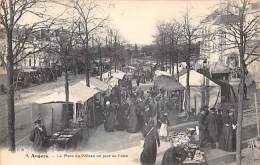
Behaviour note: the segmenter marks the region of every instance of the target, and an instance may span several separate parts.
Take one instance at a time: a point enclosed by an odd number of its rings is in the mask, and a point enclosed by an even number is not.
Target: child
[[[161,125],[159,133],[159,136],[166,141],[167,141],[168,135],[168,131],[169,121],[167,115],[167,113],[164,113],[163,117],[158,121],[162,124]]]

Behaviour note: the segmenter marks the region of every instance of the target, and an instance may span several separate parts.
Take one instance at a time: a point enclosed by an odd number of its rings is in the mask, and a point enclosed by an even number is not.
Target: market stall
[[[185,131],[174,132],[172,135],[169,136],[169,140],[172,146],[176,147],[179,146],[184,147],[185,150],[187,154],[187,156],[183,163],[183,165],[207,165],[207,163],[204,152],[200,150],[199,146],[197,145],[195,139],[194,141],[194,136],[196,136],[196,129],[194,128],[189,128]]]
[[[32,121],[38,118],[42,119],[45,126],[46,126],[48,135],[50,136],[50,145],[56,145],[60,148],[68,148],[76,145],[81,139],[80,131],[75,132],[74,130],[77,129],[87,130],[88,133],[88,127],[94,125],[95,127],[95,116],[94,101],[89,100],[94,100],[94,96],[100,91],[90,88],[79,82],[69,87],[69,100],[68,104],[65,100],[65,94],[63,91],[57,92],[37,100],[33,106],[32,111]]]
[[[110,70],[112,71],[109,71],[105,73],[102,74],[102,77],[105,82],[107,82],[109,79],[114,78],[119,79],[123,79],[123,77],[124,77],[126,73],[122,71],[118,70],[115,72],[114,70]]]
[[[210,107],[212,107],[218,103],[222,102],[221,101],[220,96],[221,98],[221,87],[217,84],[215,83],[207,77],[193,70],[190,70],[189,85],[190,83],[190,105],[191,109],[195,109],[196,114],[198,114],[203,106],[203,105],[207,105]],[[179,81],[186,89],[187,84],[186,83],[187,77],[187,73],[185,73],[185,74],[179,77]]]
[[[166,75],[159,75],[154,78],[154,85],[157,90],[163,89],[164,90],[165,90],[169,100],[171,101],[168,103],[172,103],[171,107],[172,107],[180,112],[182,111],[182,105],[184,98],[184,93],[185,87],[178,82],[177,81],[174,77]]]

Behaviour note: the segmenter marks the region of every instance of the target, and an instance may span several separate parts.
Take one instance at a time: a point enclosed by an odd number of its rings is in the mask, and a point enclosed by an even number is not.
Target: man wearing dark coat
[[[177,147],[172,147],[166,150],[163,156],[162,162],[161,165],[178,165],[183,163],[183,162],[186,158],[187,157],[187,153],[185,151],[183,147],[179,146]]]
[[[200,146],[203,147],[206,143],[207,145],[207,130],[206,115],[206,111],[202,109],[201,113],[200,111],[198,122],[199,120],[199,136]]]
[[[155,126],[154,125],[152,119],[150,123],[149,123],[151,126],[150,130],[146,133],[143,148],[143,150],[140,156],[140,160],[142,165],[154,165],[156,161],[157,151],[157,146],[160,147],[160,142],[158,132]]]
[[[218,128],[218,139],[219,139],[222,133],[223,124],[222,117],[222,112],[219,108],[217,114]]]
[[[229,117],[229,113],[228,110],[225,110],[223,114],[222,120],[223,122],[223,126],[222,133],[219,140],[219,145],[220,149],[224,150],[225,151],[232,152],[233,150],[233,138],[232,133],[233,135],[232,124],[232,120],[230,115]]]
[[[113,102],[112,106],[109,101],[105,104],[107,104],[105,115],[105,120],[104,125],[105,131],[109,132],[113,132],[114,131],[115,121],[115,105]]]
[[[209,113],[206,118],[207,128],[209,137],[208,138],[210,139],[208,139],[211,144],[211,145],[214,149],[215,145],[214,145],[218,140],[218,136],[219,138],[218,131],[218,123],[219,125],[218,121],[217,114],[215,111],[215,108],[211,108]]]
[[[155,117],[157,112],[156,102],[155,101],[153,97],[150,101],[149,106],[150,117]]]
[[[46,147],[47,143],[47,132],[45,126],[41,124],[41,120],[39,119],[34,122],[35,125],[34,128],[31,133],[29,138],[33,143],[33,149],[38,152],[44,152],[47,146]]]
[[[145,112],[145,105],[144,100],[139,99],[137,105],[137,117],[138,119],[139,129],[142,129],[144,125],[145,121],[145,116],[144,118]]]

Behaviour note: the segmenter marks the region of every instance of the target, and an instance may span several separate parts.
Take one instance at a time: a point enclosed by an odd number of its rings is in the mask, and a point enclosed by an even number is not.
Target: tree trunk
[[[69,112],[69,103],[68,105],[69,101],[69,83],[68,74],[68,70],[67,63],[68,65],[67,60],[65,56],[65,61],[66,61],[64,65],[65,65],[65,95],[66,107],[65,105],[66,114],[70,113]],[[65,121],[65,127],[68,127],[69,126],[67,121]]]
[[[242,134],[242,130],[243,112],[243,99],[244,93],[245,75],[245,60],[244,62],[245,47],[244,47],[246,43],[245,43],[246,41],[244,39],[244,17],[241,7],[239,10],[239,23],[240,21],[239,28],[239,44],[240,42],[238,49],[239,49],[240,61],[241,74],[240,76],[239,93],[238,103],[237,114],[237,123],[236,142],[236,163],[239,165],[241,165],[241,148]]]
[[[65,63],[65,98],[66,102],[69,102],[69,85],[68,74],[67,63]]]
[[[172,63],[172,76],[175,77],[174,73],[175,69],[174,63]]]
[[[77,59],[75,54],[72,55],[73,61],[73,70],[75,78],[77,74],[77,69],[78,71],[77,66]]]
[[[240,55],[241,73],[240,77],[239,92],[238,104],[237,111],[237,124],[236,141],[236,161],[238,165],[241,165],[241,159],[242,159],[241,155],[241,151],[242,131],[243,112],[243,103],[244,93],[245,75],[245,71],[246,67],[244,62],[244,58],[243,51]]]
[[[14,96],[14,64],[12,42],[12,31],[10,30],[8,31],[7,32],[7,73],[7,92],[8,90],[7,96],[7,100],[8,118],[8,134],[9,150],[13,152],[15,151],[15,115]]]
[[[116,54],[114,54],[114,58],[115,56],[114,61],[114,70],[116,73],[117,69],[117,61]]]
[[[90,61],[89,63],[90,59],[89,56],[88,41],[85,42],[87,42],[85,46],[86,46],[85,49],[86,53],[85,51],[85,57],[84,55],[85,59],[85,70],[86,82],[86,86],[90,87],[90,79],[89,81],[90,77]]]
[[[172,54],[170,54],[169,57],[169,62],[170,64],[169,71],[172,76]]]
[[[190,84],[189,83],[190,79],[189,81],[190,77],[190,66],[188,65],[190,65],[188,61],[187,64],[187,72],[186,85],[187,87],[186,92],[187,90],[186,95],[186,109],[189,113],[190,111]]]
[[[241,163],[241,148],[242,132],[242,128],[243,112],[243,97],[244,93],[243,88],[244,80],[244,76],[243,72],[245,71],[240,72],[242,73],[240,78],[239,91],[238,107],[237,111],[238,113],[237,120],[237,124],[236,141],[236,161],[238,165],[242,164]]]
[[[103,67],[102,63],[102,59],[101,48],[99,44],[99,50],[100,64],[100,80],[102,81]]]
[[[186,91],[187,89],[186,95],[187,93],[187,103],[186,107],[188,112],[190,112],[190,86],[189,82],[190,76],[190,62],[191,50],[191,46],[192,42],[191,44],[191,39],[189,39],[188,46],[188,55],[186,63],[187,67],[187,75],[186,84],[187,88]]]
[[[177,80],[179,83],[179,56],[178,52],[176,53],[177,57],[176,61],[177,67],[176,68],[177,76]]]

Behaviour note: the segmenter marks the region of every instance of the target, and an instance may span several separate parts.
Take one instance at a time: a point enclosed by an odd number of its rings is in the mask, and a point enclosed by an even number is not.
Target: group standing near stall
[[[140,161],[142,165],[152,165],[156,163],[157,149],[160,145],[160,140],[169,141],[169,124],[176,124],[178,109],[174,107],[181,102],[179,100],[175,102],[174,97],[180,93],[179,91],[175,90],[170,91],[163,88],[150,87],[149,90],[144,90],[140,87],[140,83],[144,83],[148,81],[152,81],[152,72],[146,75],[145,73],[137,77],[136,81],[137,87],[133,87],[132,78],[126,76],[121,80],[118,81],[118,85],[116,85],[111,89],[110,93],[106,95],[100,104],[100,108],[103,113],[104,125],[105,132],[124,131],[131,133],[136,133],[140,131],[144,138],[143,149],[140,156]],[[199,128],[199,147],[205,147],[208,143],[213,148],[218,148],[230,152],[235,151],[236,143],[235,135],[236,129],[236,114],[233,112],[226,109],[216,108],[215,107],[211,108],[204,106],[198,114]],[[184,146],[171,146],[164,154],[162,162],[162,165],[181,164],[187,156],[187,152],[184,150]],[[44,151],[47,135],[45,128],[41,124],[41,120],[36,120],[34,128],[29,139],[33,142],[33,146],[36,151]],[[169,121],[168,116],[168,112],[173,112],[176,121]]]
[[[199,131],[200,147],[204,147],[208,144],[210,144],[212,148],[219,148],[225,151],[232,152],[236,151],[236,122],[235,113],[226,109],[222,110],[221,109],[217,110],[214,108],[210,108],[209,112],[207,106],[205,106],[201,111],[199,115]]]

